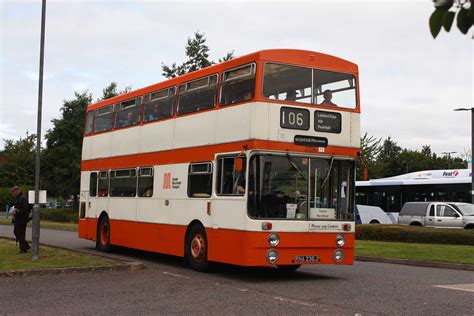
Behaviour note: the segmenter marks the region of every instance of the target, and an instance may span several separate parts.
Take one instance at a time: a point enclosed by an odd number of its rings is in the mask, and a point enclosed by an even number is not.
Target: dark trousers
[[[16,239],[20,244],[20,250],[22,251],[26,251],[31,248],[26,240],[26,233],[27,223],[18,223],[20,224],[15,224],[14,230],[14,234],[16,238]]]

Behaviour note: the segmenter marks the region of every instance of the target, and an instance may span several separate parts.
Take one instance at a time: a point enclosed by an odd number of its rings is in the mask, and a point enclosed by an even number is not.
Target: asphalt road
[[[270,268],[242,268],[226,265],[217,265],[212,273],[199,273],[184,267],[180,258],[118,248],[116,256],[144,262],[147,269],[131,272],[84,273],[68,275],[0,278],[0,314],[195,314],[274,314],[320,314],[343,315],[399,314],[408,315],[472,315],[474,310],[474,272],[417,267],[380,263],[358,262],[353,266],[344,267],[330,266],[306,266],[293,273],[286,273]],[[93,242],[78,240],[75,232],[58,231],[42,229],[41,242],[95,253]],[[0,235],[11,235],[11,227],[0,225]]]

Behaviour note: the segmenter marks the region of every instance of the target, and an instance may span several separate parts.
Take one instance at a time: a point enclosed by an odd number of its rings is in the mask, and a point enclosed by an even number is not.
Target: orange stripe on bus
[[[185,236],[187,227],[183,225],[159,224],[110,219],[110,232],[111,244],[126,247],[178,256],[183,256]],[[266,259],[266,252],[271,248],[268,243],[269,231],[258,232],[223,229],[214,229],[206,228],[208,243],[208,260],[245,266],[270,266]],[[335,264],[332,256],[337,247],[335,241],[338,233],[312,232],[277,232],[280,238],[280,242],[276,248],[279,252],[279,259],[277,264],[294,264],[295,256],[319,256],[319,264]],[[97,224],[97,219],[89,218],[79,220],[79,237],[96,240]],[[343,233],[346,239],[346,243],[342,248],[345,253],[344,260],[338,264],[353,264],[355,237],[354,233]]]
[[[235,152],[253,149],[282,151],[286,151],[310,154],[348,156],[356,158],[361,149],[357,148],[335,147],[326,147],[324,153],[320,153],[318,147],[310,147],[300,146],[289,143],[270,141],[254,140],[252,141],[246,141],[195,147],[162,151],[147,153],[142,153],[123,156],[101,158],[90,160],[82,160],[81,167],[82,171],[116,168],[122,168],[138,166],[172,164],[213,160],[216,153]]]

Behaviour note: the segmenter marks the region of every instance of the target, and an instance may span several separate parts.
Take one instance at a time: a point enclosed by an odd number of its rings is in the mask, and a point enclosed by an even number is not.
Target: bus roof
[[[375,179],[367,181],[356,181],[356,186],[362,187],[373,186],[385,186],[408,185],[440,184],[472,183],[471,182],[472,173],[470,169],[448,169],[444,170],[429,170],[414,172],[392,177],[387,178]]]
[[[294,65],[304,66],[326,70],[330,70],[355,74],[358,73],[358,66],[351,62],[338,57],[322,53],[312,51],[291,49],[269,49],[259,51],[242,56],[189,73],[167,80],[141,88],[95,103],[89,105],[87,109],[88,111],[108,105],[117,103],[150,93],[155,91],[173,86],[205,76],[221,72],[221,71],[231,69],[244,64],[259,61],[271,61]]]

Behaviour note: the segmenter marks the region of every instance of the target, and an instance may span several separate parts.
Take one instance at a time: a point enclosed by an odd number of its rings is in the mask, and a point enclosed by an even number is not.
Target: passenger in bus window
[[[135,121],[133,117],[133,112],[131,111],[129,111],[125,119],[119,120],[118,125],[118,127],[124,127],[128,126],[136,124],[135,123]]]
[[[245,91],[243,95],[243,101],[248,101],[252,99],[253,97],[253,95],[251,91]]]
[[[152,121],[157,119],[161,117],[162,115],[160,111],[160,107],[159,104],[155,104],[152,109],[152,111],[146,114],[146,121]]]
[[[153,187],[151,186],[144,192],[143,196],[146,197],[152,197],[153,195]]]
[[[295,90],[291,90],[287,92],[285,100],[288,101],[296,101],[297,94]]]
[[[253,96],[253,93],[250,91],[246,90],[240,95],[235,98],[232,103],[236,103],[241,102],[252,100]]]
[[[332,102],[332,91],[330,90],[325,90],[323,94],[324,101],[319,105],[326,106],[338,106]]]

